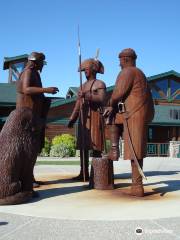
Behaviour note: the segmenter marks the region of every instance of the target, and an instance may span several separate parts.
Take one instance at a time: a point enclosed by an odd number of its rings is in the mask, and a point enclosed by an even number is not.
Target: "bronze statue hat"
[[[85,71],[86,68],[93,67],[96,72],[102,74],[104,73],[104,67],[102,63],[98,60],[91,58],[84,60],[81,64],[81,71]],[[80,71],[80,69],[77,70]]]
[[[123,49],[119,54],[119,58],[124,57],[131,57],[135,59],[137,58],[136,52],[132,49],[130,48],[125,48],[127,49]]]
[[[45,60],[45,55],[43,53],[39,52],[33,52],[28,56],[28,60],[33,61],[38,61],[36,62],[41,61],[43,61],[44,65],[48,64],[47,63]]]

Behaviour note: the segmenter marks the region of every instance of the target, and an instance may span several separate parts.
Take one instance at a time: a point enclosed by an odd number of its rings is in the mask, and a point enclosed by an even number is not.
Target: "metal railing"
[[[169,156],[169,143],[147,143],[147,156]],[[121,139],[119,147],[120,149],[120,157],[123,157],[124,153],[124,141],[122,140]]]
[[[168,156],[169,154],[169,143],[147,143],[147,156]]]

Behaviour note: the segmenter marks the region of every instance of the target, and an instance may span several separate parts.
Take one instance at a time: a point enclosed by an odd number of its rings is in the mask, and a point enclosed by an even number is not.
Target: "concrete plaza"
[[[115,181],[115,189],[103,191],[99,190],[88,190],[88,183],[78,182],[73,182],[71,178],[77,175],[79,170],[79,166],[68,165],[36,165],[35,170],[36,178],[47,183],[36,189],[41,197],[32,200],[30,203],[13,206],[0,206],[0,239],[24,239],[39,239],[71,239],[124,239],[156,239],[180,239],[180,159],[176,158],[146,158],[144,162],[144,171],[147,178],[144,182],[145,191],[146,193],[144,198],[131,197],[128,195],[131,183],[130,162],[121,160],[114,163]]]

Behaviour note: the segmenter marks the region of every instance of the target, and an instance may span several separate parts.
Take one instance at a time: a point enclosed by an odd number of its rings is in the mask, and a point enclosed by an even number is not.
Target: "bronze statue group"
[[[119,140],[121,136],[124,140],[124,160],[131,160],[132,174],[132,182],[130,195],[140,197],[144,197],[143,179],[144,175],[142,170],[143,166],[143,159],[146,155],[147,135],[147,128],[154,115],[154,106],[150,90],[144,73],[136,67],[136,61],[137,55],[133,49],[128,48],[123,50],[119,55],[121,70],[117,77],[114,89],[111,96],[107,97],[105,82],[96,79],[97,73],[104,74],[104,65],[97,59],[90,58],[80,63],[79,71],[85,73],[86,81],[80,86],[77,99],[72,113],[69,119],[68,127],[71,128],[76,121],[80,121],[78,125],[77,149],[80,149],[80,172],[78,176],[74,178],[74,181],[89,181],[89,188],[105,189],[109,189],[113,188],[113,161],[119,160]],[[0,205],[9,204],[17,204],[25,202],[29,200],[36,195],[33,189],[33,181],[34,183],[33,171],[37,156],[41,152],[44,142],[46,119],[50,105],[50,99],[44,96],[44,93],[55,94],[59,91],[56,87],[43,88],[41,81],[40,74],[44,65],[45,57],[44,53],[33,52],[29,55],[27,63],[17,82],[17,101],[16,108],[9,116],[0,133],[0,143],[1,147],[0,154]],[[111,146],[108,154],[105,150],[105,129],[107,124],[109,128]],[[92,150],[92,156],[93,158],[90,176],[89,173],[89,150]]]

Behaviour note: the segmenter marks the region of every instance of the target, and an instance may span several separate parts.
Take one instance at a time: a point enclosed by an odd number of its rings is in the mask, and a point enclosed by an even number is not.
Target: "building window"
[[[170,118],[176,120],[180,120],[180,110],[175,109],[171,109],[170,112]]]
[[[150,142],[153,138],[153,130],[150,126],[149,129],[149,135],[148,133],[149,137]]]

